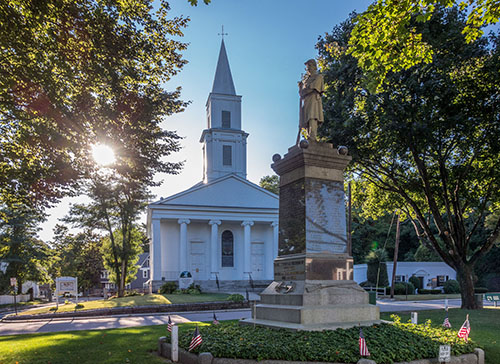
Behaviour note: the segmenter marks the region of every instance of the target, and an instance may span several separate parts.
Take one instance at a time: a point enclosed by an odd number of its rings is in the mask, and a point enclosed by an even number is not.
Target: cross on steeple
[[[224,33],[224,27],[222,24],[222,32],[217,34],[221,36],[222,36],[222,40],[224,39],[224,35],[228,35],[228,33]]]

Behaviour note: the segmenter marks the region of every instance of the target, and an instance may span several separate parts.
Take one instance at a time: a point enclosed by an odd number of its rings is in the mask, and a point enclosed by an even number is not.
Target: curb
[[[110,308],[89,310],[58,313],[46,314],[22,315],[15,316],[9,315],[3,318],[1,322],[12,322],[36,320],[57,319],[73,319],[106,316],[128,316],[138,314],[165,313],[182,312],[213,311],[241,309],[249,309],[250,303],[246,301],[240,302],[229,302],[221,301],[219,302],[206,302],[200,303],[178,304],[147,306],[125,307]]]

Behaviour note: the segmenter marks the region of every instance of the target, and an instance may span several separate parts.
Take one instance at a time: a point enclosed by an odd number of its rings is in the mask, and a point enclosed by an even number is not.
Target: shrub
[[[441,289],[418,289],[418,293],[421,294],[440,294],[442,293]]]
[[[363,281],[365,282],[361,282],[359,285],[362,287],[375,287],[375,283],[373,283],[369,281]]]
[[[394,286],[394,294],[399,295],[405,295],[406,293],[411,294],[413,294],[415,290],[415,288],[412,283],[408,282],[402,282],[400,283],[396,283]]]
[[[161,294],[171,294],[178,289],[178,285],[177,282],[173,281],[167,281],[160,287],[159,292]]]
[[[198,294],[202,293],[202,291],[200,285],[192,283],[188,288],[188,291],[191,291],[194,292],[190,294]]]
[[[408,280],[409,282],[413,284],[416,289],[420,289],[424,287],[421,287],[421,281],[416,276],[412,275]]]
[[[241,302],[244,301],[244,296],[240,294],[232,294],[227,297],[228,302],[229,301],[237,302]]]
[[[384,287],[389,285],[387,270],[387,267],[385,262],[387,259],[387,252],[383,249],[377,249],[372,251],[366,256],[367,266],[367,280],[371,282],[378,282],[378,287]],[[380,268],[380,274],[379,271],[379,266]]]
[[[477,287],[474,289],[474,293],[481,294],[483,294],[488,292],[488,289],[485,287]]]
[[[460,293],[460,288],[459,283],[455,280],[449,280],[445,282],[443,286],[444,292],[448,294],[453,294]]]

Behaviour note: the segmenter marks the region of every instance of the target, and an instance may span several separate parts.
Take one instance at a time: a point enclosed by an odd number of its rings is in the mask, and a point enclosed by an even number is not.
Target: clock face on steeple
[[[230,174],[235,174],[246,179],[246,141],[248,134],[241,129],[241,96],[237,95],[235,89],[224,42],[222,39],[212,90],[208,97],[206,105],[207,109],[207,121],[208,129],[204,130],[200,140],[203,144],[204,160],[204,181],[208,182],[214,179]]]

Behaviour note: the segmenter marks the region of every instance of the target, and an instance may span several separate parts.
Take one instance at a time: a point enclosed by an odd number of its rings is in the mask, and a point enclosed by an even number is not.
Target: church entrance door
[[[263,279],[264,275],[264,242],[252,242],[251,247],[251,255],[252,275],[253,279]]]
[[[205,275],[206,267],[205,250],[205,246],[204,242],[196,241],[191,241],[191,265],[190,270],[192,274],[194,280],[202,280],[206,279]]]

